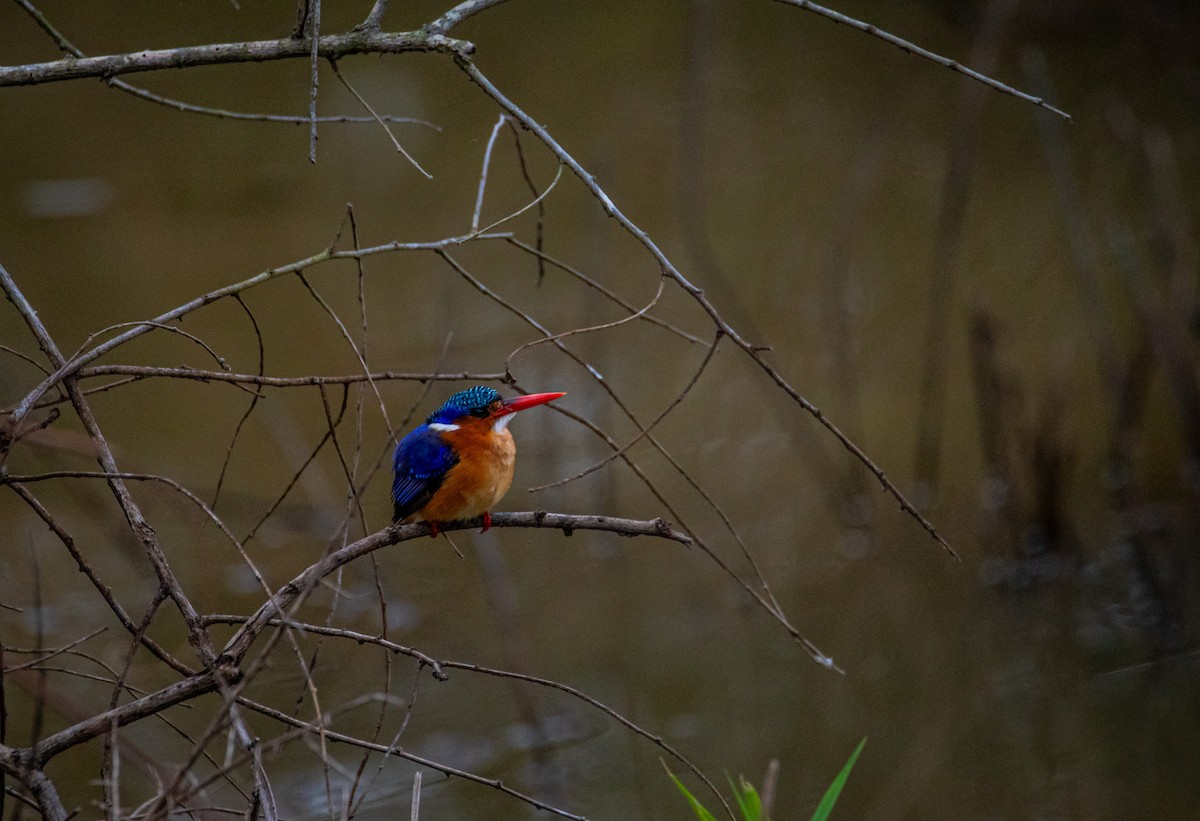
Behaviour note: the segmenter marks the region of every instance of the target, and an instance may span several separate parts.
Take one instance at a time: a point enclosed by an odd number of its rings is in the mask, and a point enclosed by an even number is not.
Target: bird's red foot
[[[430,529],[430,537],[435,539],[438,537],[440,530],[437,522],[429,521]]]
[[[486,511],[482,514],[483,524],[480,534],[486,532],[491,528],[492,524],[492,520],[489,512]]]

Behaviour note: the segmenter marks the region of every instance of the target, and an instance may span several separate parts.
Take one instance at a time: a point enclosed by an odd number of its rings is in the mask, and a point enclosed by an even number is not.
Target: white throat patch
[[[433,422],[428,424],[428,427],[433,430],[442,432],[458,430],[460,426],[456,424],[449,424]]]
[[[510,413],[496,419],[492,427],[493,431],[498,433],[504,431],[515,415],[515,413]]]

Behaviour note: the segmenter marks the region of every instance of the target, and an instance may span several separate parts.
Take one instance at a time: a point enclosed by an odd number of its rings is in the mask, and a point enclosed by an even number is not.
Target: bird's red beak
[[[500,408],[492,414],[492,418],[497,418],[552,401],[565,395],[565,392],[550,392],[525,395],[504,400]]]

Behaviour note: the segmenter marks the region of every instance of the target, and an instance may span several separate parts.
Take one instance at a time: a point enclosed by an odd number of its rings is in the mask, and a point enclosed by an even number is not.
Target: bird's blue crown
[[[499,393],[493,388],[486,386],[475,386],[453,394],[441,407],[428,417],[426,423],[438,423],[449,424],[464,416],[470,415],[482,417],[487,416],[491,405],[501,398]]]

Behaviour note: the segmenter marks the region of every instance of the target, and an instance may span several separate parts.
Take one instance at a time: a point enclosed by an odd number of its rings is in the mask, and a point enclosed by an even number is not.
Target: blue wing
[[[443,441],[439,433],[423,424],[406,435],[396,447],[394,459],[394,478],[392,492],[394,507],[393,522],[399,522],[416,512],[426,504],[441,485],[447,471],[459,461],[452,449]]]

